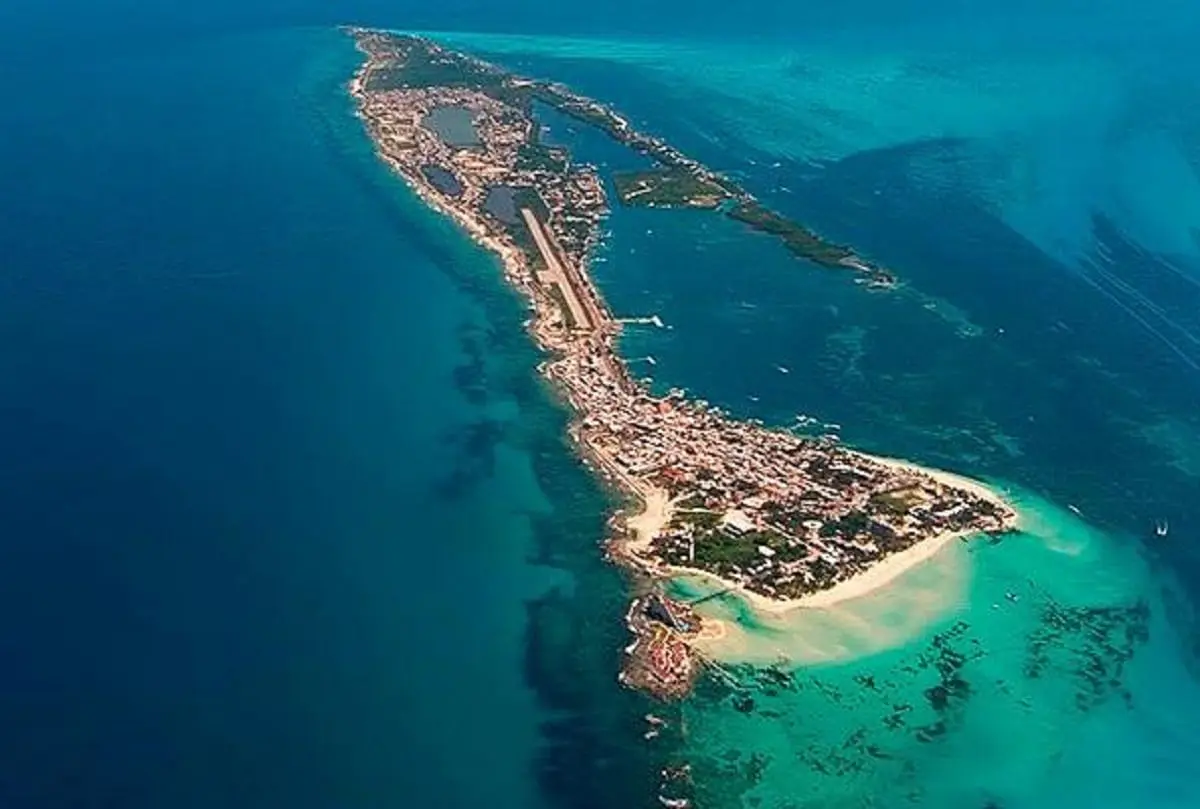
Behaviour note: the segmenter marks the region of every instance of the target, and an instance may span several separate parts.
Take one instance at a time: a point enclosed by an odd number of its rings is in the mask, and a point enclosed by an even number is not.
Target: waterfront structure
[[[565,151],[540,144],[533,103],[539,100],[598,127],[670,168],[676,187],[696,187],[732,201],[738,218],[763,224],[795,250],[798,238],[818,255],[835,249],[761,206],[739,188],[661,141],[639,133],[614,111],[557,85],[525,79],[422,38],[356,29],[352,31],[366,59],[350,85],[358,110],[380,154],[428,203],[451,216],[502,259],[508,279],[532,304],[531,333],[549,358],[538,367],[568,401],[577,418],[569,430],[583,452],[618,488],[643,505],[643,513],[627,521],[610,546],[614,559],[654,580],[693,570],[755,598],[794,603],[848,581],[891,556],[930,540],[1010,529],[1016,514],[1001,500],[973,482],[852,451],[827,440],[806,438],[733,418],[677,392],[658,397],[630,377],[614,346],[621,327],[586,271],[608,204],[596,167],[574,163]],[[699,624],[688,611],[655,594],[632,606],[626,621],[636,635],[623,677],[630,683],[666,696],[685,692],[700,667],[686,640]],[[468,119],[473,131],[446,137],[435,124],[451,110],[458,125]],[[878,277],[877,271],[846,252],[835,263]],[[653,188],[654,177],[638,178],[638,188]]]

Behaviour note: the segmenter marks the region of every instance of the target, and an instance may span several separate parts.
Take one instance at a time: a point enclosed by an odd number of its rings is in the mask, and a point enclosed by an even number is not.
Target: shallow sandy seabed
[[[702,654],[724,662],[773,664],[783,662],[800,665],[849,660],[904,643],[950,615],[965,601],[971,570],[967,552],[959,541],[943,546],[936,555],[882,587],[857,597],[844,599],[828,606],[801,607],[785,611],[760,611],[738,596],[731,596],[698,606],[707,626],[696,646]],[[711,586],[683,576],[684,585],[710,592]]]

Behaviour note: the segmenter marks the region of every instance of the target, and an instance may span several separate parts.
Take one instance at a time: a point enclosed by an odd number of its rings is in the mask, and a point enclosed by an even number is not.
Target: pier
[[[694,607],[712,600],[717,599],[736,590],[738,588],[730,586],[687,602],[688,607]]]
[[[623,324],[653,325],[658,328],[665,328],[665,324],[658,315],[649,315],[651,316],[618,318],[616,322]]]

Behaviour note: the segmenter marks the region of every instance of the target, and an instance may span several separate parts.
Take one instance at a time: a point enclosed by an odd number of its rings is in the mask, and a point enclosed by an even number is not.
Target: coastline
[[[667,566],[658,569],[657,574],[669,578],[681,576],[704,580],[742,599],[757,612],[777,615],[805,609],[821,609],[868,596],[936,557],[945,547],[956,540],[968,540],[982,532],[969,531],[948,531],[923,539],[907,549],[888,555],[864,570],[823,590],[788,599],[769,598],[710,571],[686,566]],[[1021,523],[1021,514],[1012,502],[982,482],[956,473],[922,466],[899,459],[850,450],[857,455],[898,471],[929,477],[946,485],[971,491],[981,498],[1004,505],[1016,515],[1010,527],[1014,528]],[[670,521],[670,505],[665,491],[658,490],[655,496],[667,506],[666,514],[658,510],[647,517],[640,515],[627,519],[627,525],[640,518],[647,521],[634,528],[644,530],[646,526],[658,526],[659,530]],[[649,546],[649,539],[639,538],[623,540],[624,549],[635,555]]]
[[[572,375],[572,362],[579,361],[581,344],[595,351],[593,368],[602,367],[602,380],[631,397],[645,399],[650,396],[634,382],[612,339],[621,328],[587,271],[587,252],[577,259],[579,264],[569,274],[554,256],[553,232],[526,210],[526,222],[547,265],[539,273],[532,257],[506,232],[494,229],[480,213],[441,194],[417,169],[388,154],[379,122],[370,115],[367,85],[375,65],[374,56],[359,37],[370,33],[350,28],[359,50],[366,58],[347,86],[378,155],[426,205],[458,224],[475,242],[499,257],[507,282],[527,299],[533,315],[525,324],[535,346],[548,357],[538,365],[538,372],[571,411],[568,433],[581,457],[629,501],[609,522],[614,530],[606,544],[609,558],[645,585],[634,589],[651,593],[635,599],[625,619],[636,640],[628,647],[624,681],[662,696],[676,696],[687,692],[704,662],[692,644],[707,630],[687,604],[674,603],[658,594],[655,585],[681,575],[701,577],[741,596],[755,611],[778,616],[804,609],[822,609],[870,595],[932,558],[953,541],[984,530],[943,530],[916,538],[911,545],[879,553],[869,561],[849,564],[850,576],[816,581],[816,589],[793,598],[768,596],[710,571],[660,560],[654,541],[668,532],[682,496],[621,458],[622,447],[588,436],[596,412],[590,409],[586,381]],[[878,476],[880,468],[892,471],[914,489],[923,478],[960,495],[966,492],[992,509],[1000,531],[1013,528],[1016,512],[1008,501],[983,484],[957,474],[921,467],[904,461],[826,445],[822,452],[837,456],[830,462]],[[714,414],[705,406],[693,409],[671,397],[649,400],[661,414],[674,408],[713,420],[717,430],[744,424]],[[784,431],[746,425],[769,441],[782,442],[789,436]],[[564,324],[563,315],[573,302],[580,316]],[[550,296],[548,282],[576,301]]]
[[[983,499],[1001,504],[1015,512],[1014,504],[1007,498],[983,482],[955,472],[929,467],[922,466],[906,460],[860,452],[860,454],[883,466],[918,475],[923,475],[948,486],[968,491]]]
[[[924,540],[905,550],[890,555],[861,572],[826,589],[791,599],[775,599],[769,598],[710,572],[694,568],[674,566],[663,569],[671,576],[682,576],[706,580],[740,598],[757,611],[766,614],[779,615],[809,609],[823,609],[869,596],[934,558],[949,544],[956,540],[969,538],[973,532],[948,532]]]

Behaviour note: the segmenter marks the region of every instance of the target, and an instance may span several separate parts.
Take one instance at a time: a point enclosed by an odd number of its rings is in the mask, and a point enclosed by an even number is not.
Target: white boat
[[[1155,532],[1157,536],[1162,537],[1167,535],[1169,531],[1169,523],[1165,520],[1161,520],[1156,523]]]

